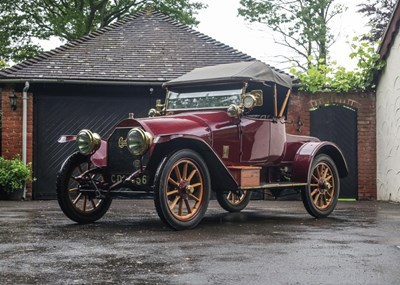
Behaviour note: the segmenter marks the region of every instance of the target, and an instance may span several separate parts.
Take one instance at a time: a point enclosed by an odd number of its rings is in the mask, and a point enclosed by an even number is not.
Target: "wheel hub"
[[[187,180],[182,180],[179,184],[179,193],[182,195],[193,194],[194,190],[194,188],[190,185],[189,184]]]
[[[318,188],[321,194],[325,193],[329,186],[329,183],[323,179],[321,179],[323,178],[319,179],[318,184]]]

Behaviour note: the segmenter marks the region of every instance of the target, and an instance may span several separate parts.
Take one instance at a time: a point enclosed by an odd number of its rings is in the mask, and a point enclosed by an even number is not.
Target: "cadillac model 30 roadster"
[[[65,160],[57,176],[57,194],[59,205],[66,216],[78,223],[89,223],[100,219],[109,209],[112,199],[123,191],[153,193],[155,206],[160,219],[167,225],[177,230],[193,228],[201,221],[207,210],[211,192],[214,191],[220,205],[229,212],[239,212],[248,205],[251,192],[255,190],[267,191],[277,197],[285,189],[291,188],[300,191],[305,208],[313,217],[326,217],[333,211],[337,203],[340,189],[340,178],[348,174],[346,162],[340,150],[335,144],[312,137],[286,134],[286,116],[291,93],[292,79],[287,75],[276,71],[261,62],[252,61],[198,68],[174,80],[165,83],[166,97],[164,104],[158,101],[155,109],[150,109],[148,117],[137,119],[131,116],[117,124],[109,138],[103,139],[96,133],[85,128],[76,135],[65,135],[60,138],[60,142],[76,141],[78,151]]]

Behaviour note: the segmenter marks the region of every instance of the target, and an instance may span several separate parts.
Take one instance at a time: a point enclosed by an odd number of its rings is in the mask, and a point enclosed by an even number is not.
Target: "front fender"
[[[340,177],[346,177],[348,174],[348,169],[346,161],[341,151],[337,145],[331,142],[324,141],[320,142],[309,142],[302,145],[298,150],[294,158],[292,166],[292,173],[293,181],[298,182],[307,182],[309,173],[313,159],[320,154],[326,154],[332,158],[338,170]]]
[[[201,155],[207,166],[211,177],[212,187],[214,191],[225,190],[237,190],[238,184],[225,165],[222,161],[209,145],[203,140],[195,136],[185,135],[169,135],[167,136],[160,137],[152,147],[152,154],[146,169],[151,173],[157,173],[160,168],[159,166],[165,161],[164,159],[169,156],[177,150],[184,149],[192,149]],[[157,177],[155,177],[153,183],[157,181]]]
[[[107,141],[102,139],[101,138],[101,143],[100,147],[95,153],[90,156],[90,160],[91,160],[93,164],[99,167],[103,167],[107,166]],[[75,142],[77,137],[76,135],[62,135],[58,140],[59,143],[62,143]]]

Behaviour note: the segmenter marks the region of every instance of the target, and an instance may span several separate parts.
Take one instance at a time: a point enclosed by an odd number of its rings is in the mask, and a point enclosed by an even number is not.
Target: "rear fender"
[[[348,169],[346,161],[341,151],[337,145],[333,143],[324,141],[322,142],[309,142],[302,145],[298,150],[294,158],[292,166],[292,173],[293,181],[298,182],[307,182],[312,162],[315,157],[320,154],[325,154],[331,157],[335,164],[338,170],[340,177],[346,177],[348,174]]]
[[[155,177],[153,179],[153,186],[158,180],[162,166],[175,151],[183,149],[192,149],[202,156],[208,168],[211,178],[212,189],[215,191],[222,190],[232,190],[237,189],[238,184],[224,164],[218,156],[206,142],[196,137],[181,135],[172,135],[170,136],[163,136],[162,138],[155,140],[155,143],[152,147],[152,152],[151,157],[147,166],[148,173],[155,173]]]
[[[102,139],[101,142],[100,147],[95,153],[90,156],[90,159],[94,165],[101,167],[103,167],[107,166],[107,141]],[[65,143],[74,142],[76,141],[77,137],[76,135],[62,135],[58,140],[59,143]]]

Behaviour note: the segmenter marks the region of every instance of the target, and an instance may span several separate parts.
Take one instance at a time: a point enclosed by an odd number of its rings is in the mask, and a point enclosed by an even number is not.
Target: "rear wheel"
[[[302,199],[305,207],[309,214],[317,218],[326,217],[335,209],[338,200],[340,188],[340,182],[338,172],[334,162],[329,156],[323,154],[315,157],[312,164],[308,179],[308,184],[305,190],[302,191]]]
[[[238,190],[234,191],[220,191],[216,192],[216,196],[218,202],[222,208],[229,212],[239,212],[245,208],[248,204],[250,200],[251,196],[251,192],[249,191]]]
[[[210,177],[205,163],[199,154],[193,151],[188,149],[178,151],[171,155],[163,168],[158,182],[155,188],[154,200],[156,209],[159,216],[162,221],[169,226],[177,230],[193,228],[201,221],[204,216],[207,209],[210,197]]]
[[[91,163],[90,158],[79,153],[75,153],[69,157],[58,174],[57,179],[57,196],[58,202],[64,214],[72,220],[79,223],[88,223],[93,222],[101,218],[109,209],[112,199],[111,197],[100,197],[94,190],[101,190],[104,185],[105,179],[103,173],[99,170]]]

